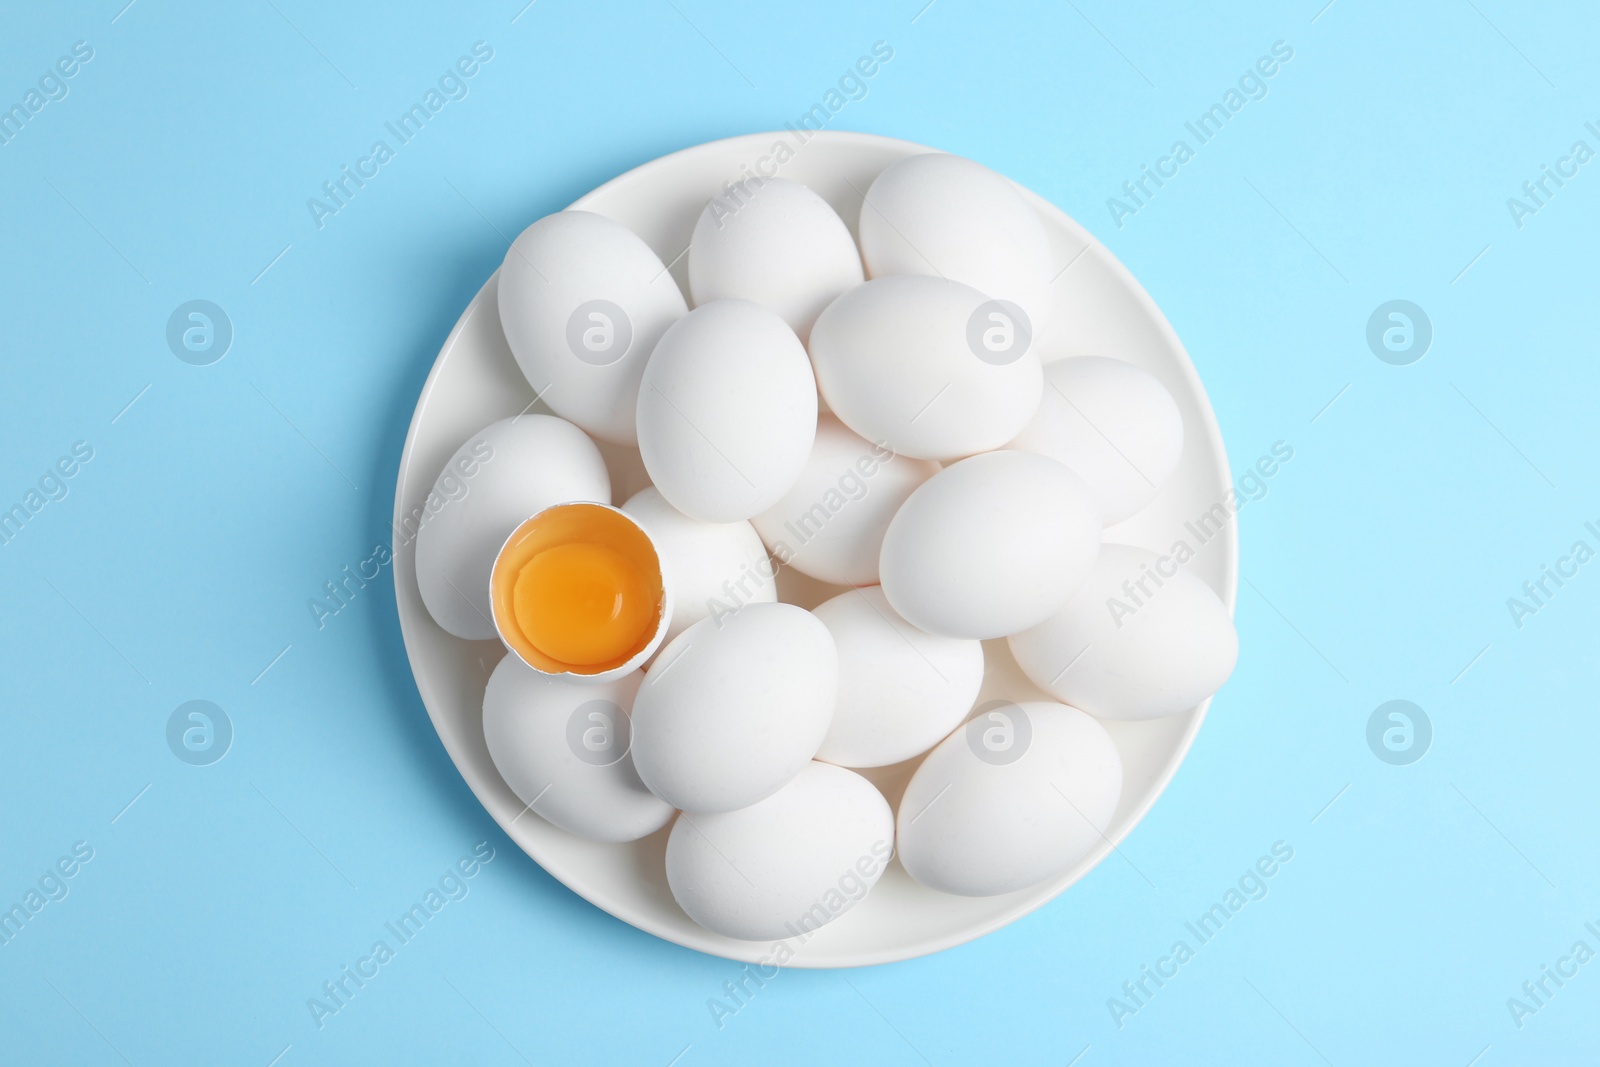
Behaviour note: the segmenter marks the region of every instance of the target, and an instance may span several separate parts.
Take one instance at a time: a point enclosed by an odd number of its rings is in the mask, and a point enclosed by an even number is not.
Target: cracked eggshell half
[[[663,643],[672,614],[672,590],[661,555],[649,534],[635,518],[612,505],[575,501],[546,508],[521,523],[501,547],[491,574],[491,608],[497,633],[511,653],[534,671],[579,683],[605,683],[638,670]]]

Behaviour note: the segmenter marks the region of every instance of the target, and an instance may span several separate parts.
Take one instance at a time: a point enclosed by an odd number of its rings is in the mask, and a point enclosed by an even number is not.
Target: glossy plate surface
[[[724,938],[694,925],[672,900],[662,868],[667,829],[632,845],[608,845],[577,839],[526,811],[492,765],[481,730],[481,702],[488,675],[504,652],[498,642],[467,642],[446,634],[429,617],[418,593],[412,547],[397,533],[393,568],[402,633],[419,692],[444,746],[481,803],[512,839],[553,876],[601,909],[651,934],[701,951],[747,962],[772,961],[775,945]],[[1185,422],[1185,456],[1168,485],[1146,510],[1107,532],[1107,539],[1165,551],[1182,538],[1198,551],[1188,569],[1216,589],[1232,613],[1237,587],[1237,533],[1232,521],[1203,543],[1187,526],[1225,499],[1232,485],[1221,437],[1202,384],[1176,335],[1147,293],[1109,251],[1058,208],[1024,191],[1046,222],[1062,272],[1052,286],[1059,310],[1044,356],[1103,355],[1125,359],[1157,375],[1176,398]],[[864,901],[804,941],[790,940],[790,966],[825,968],[867,965],[915,957],[970,941],[1048,903],[1101,861],[1154,804],[1189,749],[1210,701],[1189,712],[1153,723],[1106,723],[1125,761],[1125,787],[1108,839],[1072,870],[1050,883],[996,898],[962,898],[937,893],[914,883],[895,862]],[[782,142],[790,154],[779,174],[809,186],[831,203],[854,232],[863,193],[882,168],[929,148],[870,135],[821,131],[802,144],[794,133],[749,135],[701,145],[653,161],[607,183],[571,205],[614,218],[639,234],[671,268],[687,294],[685,250],[698,213],[726,182],[768,165]],[[484,425],[525,410],[535,397],[503,340],[492,276],[471,302],[446,340],[419,397],[403,452],[396,495],[395,528],[418,509],[453,450]],[[979,699],[1040,697],[1016,668],[1002,640],[985,643],[991,670]],[[606,446],[618,503],[647,483],[634,453]],[[838,590],[787,574],[779,579],[782,596],[812,607]],[[867,773],[895,803],[914,762]]]

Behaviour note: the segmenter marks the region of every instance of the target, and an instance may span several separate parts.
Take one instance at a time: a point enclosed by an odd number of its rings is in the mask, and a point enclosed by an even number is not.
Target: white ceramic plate
[[[484,425],[527,409],[534,394],[514,363],[499,324],[493,276],[471,301],[442,348],[418,400],[402,456],[396,495],[394,577],[402,634],[421,697],[445,748],[482,804],[512,839],[553,876],[598,907],[650,934],[708,953],[752,963],[774,960],[775,943],[744,942],[709,933],[689,920],[671,898],[663,867],[667,829],[632,845],[601,844],[573,837],[528,812],[496,772],[484,743],[480,706],[488,675],[504,651],[498,642],[466,642],[444,633],[427,614],[418,592],[412,547],[400,532],[402,518],[420,505],[452,451]],[[1046,222],[1062,272],[1052,287],[1061,308],[1045,356],[1108,354],[1154,372],[1175,396],[1187,427],[1183,460],[1168,486],[1147,510],[1108,532],[1107,539],[1165,551],[1182,537],[1199,551],[1189,566],[1234,608],[1237,580],[1237,535],[1233,522],[1202,546],[1185,525],[1224,499],[1232,484],[1223,445],[1206,393],[1180,342],[1154,302],[1122,265],[1082,227],[1043,199],[1024,191]],[[823,968],[867,965],[911,958],[960,944],[999,928],[1051,901],[1101,861],[1149,810],[1185,757],[1210,701],[1184,714],[1147,723],[1105,723],[1125,761],[1125,789],[1106,842],[1060,879],[998,898],[964,898],[941,894],[916,884],[894,861],[866,900],[804,941],[790,940],[791,966]],[[854,230],[865,191],[882,168],[930,148],[864,134],[821,132],[800,143],[795,133],[747,135],[693,147],[653,161],[607,183],[571,205],[611,217],[633,229],[668,263],[687,294],[683,251],[706,199],[788,148],[780,175],[814,188]],[[980,701],[1001,695],[1017,700],[1041,696],[1020,673],[1002,640],[985,643],[990,669]],[[646,483],[635,452],[607,447],[618,503]],[[812,607],[838,590],[807,579],[786,577],[779,582],[782,596]],[[867,773],[895,804],[914,762]]]

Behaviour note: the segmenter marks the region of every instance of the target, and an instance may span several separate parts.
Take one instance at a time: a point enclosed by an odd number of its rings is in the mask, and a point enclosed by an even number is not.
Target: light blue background
[[[1600,563],[1590,564],[1519,630],[1504,603],[1597,520],[1595,331],[1600,162],[1592,162],[1518,229],[1505,202],[1600,120],[1593,10],[1493,0],[1177,5],[832,3],[773,8],[689,0],[583,5],[562,0],[341,6],[297,0],[8,3],[0,22],[0,104],[10,106],[79,39],[95,57],[0,153],[0,509],[15,503],[78,440],[95,456],[0,554],[3,599],[0,902],[15,901],[78,840],[95,856],[0,954],[4,1059],[47,1063],[643,1063],[868,1062],[1485,1064],[1594,1062],[1600,962],[1589,963],[1519,1030],[1505,1003],[1597,923],[1595,645]],[[878,39],[895,57],[831,123],[966,153],[1030,186],[1084,222],[1132,269],[1164,309],[1205,378],[1237,472],[1281,438],[1296,456],[1242,513],[1241,660],[1174,783],[1122,850],[1052,906],[979,942],[926,959],[853,973],[782,973],[719,1031],[705,1004],[740,967],[654,940],[588,906],[522,856],[483,813],[433,735],[406,666],[387,572],[318,632],[305,601],[386,537],[399,454],[417,390],[457,314],[505,252],[503,237],[631,166],[707,139],[779,127],[806,111]],[[496,850],[470,887],[319,1031],[305,1003],[479,840]],[[479,39],[495,58],[321,230],[304,203]],[[1280,839],[1295,859],[1137,1014],[1114,1026],[1107,1002]],[[1279,40],[1295,53],[1254,100],[1119,229],[1105,203]],[[171,310],[193,297],[220,303],[237,331],[227,358],[205,368],[179,362],[163,341]],[[196,769],[167,750],[166,717],[196,697],[226,708],[237,735],[222,762]],[[1367,316],[1393,297],[1420,303],[1436,330],[1424,360],[1391,367],[1366,348]],[[1420,763],[1390,767],[1366,747],[1367,716],[1393,697],[1422,705],[1436,734]]]

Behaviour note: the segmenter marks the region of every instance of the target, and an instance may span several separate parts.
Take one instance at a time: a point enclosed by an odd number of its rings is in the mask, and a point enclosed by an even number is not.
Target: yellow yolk
[[[645,578],[636,564],[618,551],[604,546],[580,542],[557,545],[536,554],[523,566],[514,584],[513,608],[518,627],[532,644],[553,658],[573,665],[590,666],[623,657],[653,629],[656,612]]]
[[[491,575],[491,599],[495,625],[508,646],[533,667],[547,673],[599,674],[623,665],[646,649],[664,623],[665,595],[660,562],[647,535],[628,515],[600,504],[574,503],[549,507],[521,524],[500,551]]]

